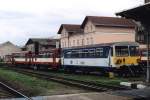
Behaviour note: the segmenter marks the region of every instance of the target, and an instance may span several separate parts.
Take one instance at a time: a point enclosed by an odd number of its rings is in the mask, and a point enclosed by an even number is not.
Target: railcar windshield
[[[129,53],[128,46],[115,46],[115,52],[116,56],[120,57],[123,56],[129,56]]]
[[[137,46],[130,46],[129,48],[130,52],[130,56],[139,56],[139,47]]]

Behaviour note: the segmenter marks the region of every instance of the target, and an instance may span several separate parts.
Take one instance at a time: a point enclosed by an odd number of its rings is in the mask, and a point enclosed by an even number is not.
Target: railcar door
[[[108,64],[109,67],[112,67],[112,63],[113,51],[113,47],[110,47],[109,52],[108,59],[109,63]]]

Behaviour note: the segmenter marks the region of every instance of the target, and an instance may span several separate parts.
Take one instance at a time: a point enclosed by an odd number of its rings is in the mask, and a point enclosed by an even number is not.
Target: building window
[[[62,43],[62,48],[64,45],[62,41]]]
[[[66,42],[64,42],[64,47],[66,47]]]
[[[82,39],[82,47],[84,44],[84,39]]]
[[[93,29],[92,28],[92,24],[91,27],[91,33]]]
[[[87,29],[88,32],[88,26],[86,27]]]
[[[77,40],[77,46],[79,46],[79,40]]]
[[[70,40],[69,45],[71,48],[71,42]]]
[[[73,40],[73,46],[75,46],[75,40]]]
[[[87,38],[87,46],[89,43],[89,38]]]
[[[93,38],[91,36],[91,44],[93,44]]]

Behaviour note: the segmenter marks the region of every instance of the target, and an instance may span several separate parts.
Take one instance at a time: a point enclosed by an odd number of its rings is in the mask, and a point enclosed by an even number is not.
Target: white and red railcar
[[[50,51],[46,51],[40,52],[37,54],[36,54],[33,52],[25,52],[13,53],[11,56],[11,57],[10,61],[12,65],[19,66],[24,66],[34,68],[34,69],[43,68],[59,69],[60,65],[60,49],[54,49]]]

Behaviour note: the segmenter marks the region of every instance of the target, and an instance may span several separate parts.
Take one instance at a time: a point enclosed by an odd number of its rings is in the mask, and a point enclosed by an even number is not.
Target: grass
[[[105,84],[110,85],[118,85],[121,84],[119,83],[123,81],[127,81],[129,80],[125,78],[115,77],[116,78],[111,78],[103,76],[98,76],[94,75],[96,76],[92,75],[84,75],[70,74],[61,73],[57,73],[51,72],[56,75],[65,77],[73,79],[81,80],[86,81],[91,81],[97,83]]]
[[[17,85],[22,87],[30,91],[33,96],[38,95],[46,95],[59,94],[72,93],[76,92],[80,92],[80,90],[72,88],[68,86],[63,85],[58,83],[53,82],[39,79],[38,78],[29,76],[15,72],[10,70],[5,70],[7,69],[0,68],[0,78],[4,79],[8,81],[9,81],[9,83],[17,84]]]

